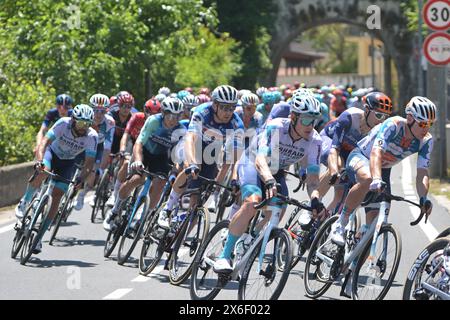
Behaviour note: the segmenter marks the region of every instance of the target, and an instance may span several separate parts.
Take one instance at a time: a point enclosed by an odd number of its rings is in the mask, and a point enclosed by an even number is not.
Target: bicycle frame
[[[148,194],[151,186],[152,181],[152,177],[148,175],[144,184],[144,186],[138,196],[134,204],[131,216],[129,217],[128,218],[128,222],[127,226],[124,230],[124,234],[126,234],[127,230],[130,228],[139,205],[142,198],[147,197]],[[141,216],[140,219],[141,223],[146,215],[145,211]]]

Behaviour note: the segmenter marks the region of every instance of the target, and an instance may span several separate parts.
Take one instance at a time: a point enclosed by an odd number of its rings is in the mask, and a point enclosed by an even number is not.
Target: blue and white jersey
[[[234,149],[243,149],[243,141],[244,127],[243,123],[238,115],[234,112],[231,120],[227,123],[217,123],[214,119],[214,111],[212,107],[212,102],[208,102],[198,106],[195,110],[191,118],[189,125],[188,132],[191,132],[197,135],[201,140],[203,149],[212,143],[220,143],[224,146],[230,146]]]
[[[185,127],[179,122],[175,127],[169,129],[164,126],[163,122],[163,118],[162,114],[156,114],[148,117],[138,137],[137,142],[141,143],[148,152],[153,155],[158,155],[167,154],[172,147],[179,142],[180,139],[183,138],[186,133]]]
[[[97,126],[94,124],[92,127],[97,131],[98,135],[98,144],[104,143],[104,149],[107,150],[111,150],[111,148],[113,140],[115,128],[115,122],[113,118],[109,115],[105,114],[103,121]]]
[[[266,128],[253,139],[249,148],[241,157],[240,163],[254,163],[257,155],[261,155],[265,156],[273,175],[282,169],[288,169],[292,164],[306,160],[305,165],[309,173],[318,174],[320,167],[320,160],[322,141],[320,135],[313,129],[308,139],[301,139],[294,141],[289,132],[289,128],[291,123],[291,119],[282,118],[278,118],[270,121],[266,124]]]
[[[287,102],[281,102],[279,103],[274,105],[269,115],[268,115],[266,123],[270,121],[271,120],[278,118],[288,118],[290,114],[290,104]]]
[[[85,136],[79,137],[75,137],[72,132],[72,122],[70,117],[65,117],[60,119],[59,119],[47,133],[46,135],[52,142],[49,147],[60,159],[67,160],[73,159],[84,151],[86,151],[86,157],[95,157],[97,150],[98,134],[94,129],[90,128]]]
[[[374,127],[365,138],[358,142],[358,147],[364,156],[369,159],[371,154],[372,148],[378,148],[383,150],[382,168],[390,168],[412,154],[418,153],[417,168],[429,168],[430,164],[430,159],[433,146],[433,139],[431,134],[429,133],[421,140],[414,138],[411,140],[406,140],[405,135],[407,128],[407,120],[401,117],[397,116],[388,119],[382,123]]]

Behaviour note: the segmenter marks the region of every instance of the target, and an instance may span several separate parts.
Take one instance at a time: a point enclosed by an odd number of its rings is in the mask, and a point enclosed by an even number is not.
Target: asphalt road
[[[58,238],[52,246],[48,245],[49,234],[45,234],[42,253],[33,256],[29,263],[25,266],[20,265],[19,261],[10,258],[10,251],[14,234],[11,226],[13,221],[4,218],[0,220],[0,299],[133,299],[170,300],[189,299],[189,281],[177,287],[170,284],[167,271],[163,269],[164,260],[149,277],[138,276],[137,259],[140,251],[141,243],[138,244],[129,262],[123,266],[118,265],[115,256],[116,250],[109,259],[103,257],[103,248],[107,233],[103,229],[100,221],[94,224],[90,223],[90,208],[86,201],[85,207],[79,212],[74,211],[67,224],[61,227]],[[404,203],[393,203],[389,221],[394,224],[401,234],[403,250],[400,265],[394,282],[386,298],[391,300],[400,299],[407,273],[416,256],[438,233],[450,226],[450,213],[433,198],[434,211],[426,225],[422,223],[414,227],[408,225],[418,214],[418,210]],[[392,171],[392,189],[394,194],[405,196],[418,202],[413,186],[415,161],[411,158],[409,163],[404,163],[395,167]],[[293,270],[279,299],[308,300],[305,294],[302,277],[304,268],[304,260]],[[237,296],[236,285],[230,285],[220,293],[217,299],[236,300]],[[346,299],[339,296],[340,287],[334,284],[321,299]],[[291,191],[297,184],[292,178],[288,182]],[[300,192],[295,196],[299,199],[306,199],[305,192]],[[325,202],[330,201],[330,194],[325,198]]]

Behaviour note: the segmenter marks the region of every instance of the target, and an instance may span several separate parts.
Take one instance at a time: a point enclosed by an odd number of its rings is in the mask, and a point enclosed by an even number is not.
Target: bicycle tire
[[[267,243],[268,245],[273,239],[274,243],[274,249],[275,251],[272,255],[275,260],[280,258],[276,251],[285,251],[285,265],[290,266],[292,262],[293,255],[292,250],[291,237],[285,229],[280,228],[276,228],[272,230]],[[247,300],[246,287],[252,267],[259,257],[262,244],[262,240],[254,249],[249,258],[244,269],[241,280],[239,281],[238,300]],[[275,283],[274,279],[277,272],[281,272],[282,274],[275,289],[274,289],[272,294],[268,300],[277,300],[281,294],[289,277],[290,272],[290,268],[282,268],[282,271],[278,271],[278,266],[277,261],[274,260],[272,268],[268,267],[269,271],[265,271],[272,275],[269,280],[270,284]],[[264,286],[260,286],[261,290],[257,290],[258,293],[262,292],[263,288],[267,288],[267,276],[264,276],[265,281]],[[279,243],[276,241],[282,241],[286,246],[284,250],[279,247],[275,248]],[[259,296],[256,300],[262,300]]]
[[[109,170],[107,167],[104,171],[97,188],[95,194],[95,201],[93,209],[92,207],[91,218],[91,222],[94,223],[99,210],[100,209],[102,209],[102,217],[104,217],[104,212],[103,214],[104,208],[104,199],[103,199],[106,192],[106,188],[108,187],[109,181]]]
[[[39,216],[44,214],[46,206],[48,205],[49,197],[48,195],[44,195],[42,200],[37,208],[35,213],[36,217],[34,224],[31,225],[31,231],[30,229],[26,231],[24,242],[22,246],[20,264],[25,265],[29,260],[35,249],[39,239],[42,237],[45,232],[42,227],[44,224],[44,219],[40,226],[39,230],[34,230],[34,227],[39,218]],[[43,218],[47,220],[47,217]],[[36,235],[33,234],[36,233]]]
[[[212,266],[208,265],[203,265],[203,260],[205,252],[209,254],[211,249],[207,251],[208,247],[218,234],[219,238],[217,244],[218,245],[215,259],[221,252],[225,243],[226,237],[221,238],[221,234],[224,230],[228,230],[230,221],[226,220],[222,220],[213,227],[201,245],[192,265],[192,271],[190,285],[190,296],[192,300],[212,300],[220,293],[221,289],[217,285],[218,274],[214,272]],[[200,295],[201,286],[202,286],[211,292],[205,295]],[[205,282],[205,276],[209,274],[210,271],[213,278],[209,282],[208,278]],[[197,275],[198,277],[202,271],[203,273],[199,281],[197,281]],[[217,243],[213,242],[211,246],[215,247]],[[206,287],[208,283],[211,285]]]
[[[428,265],[429,258],[439,251],[444,249],[450,242],[450,237],[449,236],[445,237],[441,237],[436,239],[425,247],[419,254],[415,260],[408,273],[404,286],[403,294],[402,296],[403,300],[414,300],[413,293],[421,283],[421,276],[425,270]],[[432,270],[427,271],[427,277],[429,276]]]
[[[378,237],[378,241],[384,241],[379,237],[386,233],[390,233],[393,235],[396,247],[393,263],[392,271],[387,279],[383,288],[379,294],[375,298],[369,300],[382,300],[385,296],[389,290],[393,282],[397,272],[400,262],[401,255],[402,251],[402,243],[400,234],[392,225],[388,224],[382,226],[379,232]],[[358,278],[359,278],[361,269],[365,263],[370,253],[372,242],[373,241],[369,241],[359,257],[357,261],[355,270],[353,271],[352,280],[352,297],[355,301],[360,299],[360,294],[358,294]],[[385,269],[382,273],[382,277],[385,273]]]
[[[53,229],[49,242],[49,245],[52,245],[61,224],[67,214],[66,210],[71,197],[67,197],[68,193],[66,193],[61,203],[62,203],[62,207],[59,208],[61,208],[58,212],[56,218],[56,222]]]
[[[122,233],[118,251],[118,265],[122,265],[128,260],[141,236],[145,222],[147,218],[148,212],[147,212],[149,204],[149,199],[146,195],[146,197],[141,198],[136,210],[136,215],[141,207],[144,206],[142,213],[145,216],[142,218],[142,222],[139,226],[134,238],[130,239],[127,234],[127,227],[125,227],[123,234]],[[128,240],[132,240],[131,245],[128,249],[124,249],[125,245]],[[127,214],[128,218],[131,219],[131,214]],[[131,205],[129,209],[133,210],[133,205]],[[128,220],[127,223],[128,226]],[[122,252],[125,251],[125,253]]]
[[[189,247],[189,255],[192,259],[185,271],[178,275],[177,269],[178,259],[178,254],[183,243],[185,238],[188,234],[189,221],[187,216],[182,228],[176,239],[173,250],[170,256],[169,265],[169,279],[172,285],[178,285],[182,283],[191,275],[192,265],[199,248],[206,237],[209,231],[209,226],[210,222],[209,211],[203,207],[196,210],[195,215],[200,218],[193,227],[198,226],[201,228],[200,224],[203,224],[204,227],[201,235],[201,239],[194,239],[194,247],[195,251],[192,253],[192,242]],[[181,255],[181,257],[185,255]]]
[[[333,281],[326,281],[316,280],[318,281],[324,284],[321,288],[317,290],[313,290],[309,284],[309,280],[315,280],[315,279],[310,278],[310,274],[309,270],[311,265],[313,264],[313,260],[315,257],[316,252],[319,246],[322,245],[328,236],[327,232],[331,231],[331,227],[334,222],[338,219],[337,215],[331,217],[324,221],[322,225],[317,232],[316,236],[311,245],[307,259],[305,265],[305,269],[303,277],[304,279],[304,284],[307,296],[311,298],[317,298],[323,295],[329,288],[332,285]],[[317,269],[315,273],[314,271],[314,275],[317,279]]]
[[[139,261],[139,273],[145,276],[151,273],[158,264],[164,252],[164,239],[154,239],[159,241],[154,241],[152,233],[158,226],[157,221],[159,216],[159,212],[163,209],[166,203],[164,203],[155,211],[150,212],[146,222],[144,225],[145,229],[144,234]],[[150,247],[154,242],[156,245],[155,249],[155,254],[151,260],[148,263],[146,259]]]
[[[129,198],[125,201],[124,201],[120,209],[115,218],[115,222],[116,228],[108,232],[108,233],[104,248],[104,257],[107,258],[111,255],[115,248],[126,226],[126,222],[127,220],[126,218],[122,213],[124,205],[125,207],[130,198]]]
[[[216,219],[215,224],[216,224],[222,220],[223,220],[223,216],[226,209],[227,208],[226,205],[228,202],[230,195],[229,191],[222,188],[219,194],[219,198],[216,216]]]
[[[29,211],[33,210],[33,203],[31,203],[25,212],[24,216],[21,220],[21,227],[17,230],[13,239],[13,245],[11,249],[11,258],[15,259],[20,251],[24,242],[25,238],[25,231],[30,221],[26,219],[30,216],[32,216]]]

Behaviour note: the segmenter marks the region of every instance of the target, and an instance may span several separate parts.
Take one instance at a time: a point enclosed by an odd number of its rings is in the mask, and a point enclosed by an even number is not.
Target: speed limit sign
[[[442,31],[446,30],[450,28],[450,0],[429,0],[426,4],[423,10],[423,14],[425,23],[432,29],[438,31]]]

